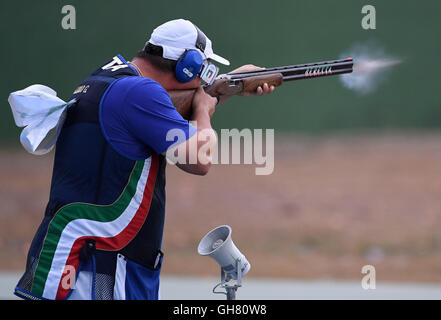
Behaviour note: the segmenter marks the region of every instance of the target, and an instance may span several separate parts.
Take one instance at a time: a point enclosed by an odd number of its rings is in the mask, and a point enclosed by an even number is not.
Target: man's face
[[[173,85],[177,86],[173,89],[179,89],[177,90],[184,89],[194,89],[198,88],[201,84],[201,80],[199,76],[196,77],[196,78],[186,83],[179,82],[179,81],[175,79],[175,84]]]

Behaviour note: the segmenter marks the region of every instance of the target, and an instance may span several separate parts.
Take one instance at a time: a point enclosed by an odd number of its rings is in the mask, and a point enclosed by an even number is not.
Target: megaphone
[[[242,277],[250,271],[250,264],[243,254],[238,249],[233,242],[231,236],[232,231],[231,227],[227,225],[223,225],[216,228],[207,233],[200,242],[198,248],[198,253],[203,256],[210,256],[218,262],[224,272],[232,279],[238,279],[238,271]]]

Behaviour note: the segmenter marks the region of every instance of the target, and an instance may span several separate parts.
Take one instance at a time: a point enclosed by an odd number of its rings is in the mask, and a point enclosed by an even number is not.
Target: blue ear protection
[[[178,61],[175,70],[175,75],[177,80],[183,83],[189,82],[195,78],[199,75],[202,69],[204,61],[202,56],[199,51],[194,49],[190,49],[185,51]],[[200,50],[204,52],[206,45],[206,37],[199,28],[195,26],[197,33],[197,38],[195,46]]]
[[[188,82],[192,80],[198,76],[202,68],[203,64],[203,59],[201,55],[198,51],[194,50],[186,50],[178,61],[176,66],[175,73],[176,79],[180,82],[184,83]]]

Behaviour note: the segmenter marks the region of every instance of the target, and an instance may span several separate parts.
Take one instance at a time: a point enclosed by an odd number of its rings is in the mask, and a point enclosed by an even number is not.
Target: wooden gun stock
[[[196,89],[187,89],[185,90],[173,90],[169,91],[169,94],[172,102],[179,114],[181,114],[183,118],[187,120],[191,120],[192,112],[192,105],[193,97],[196,91]]]

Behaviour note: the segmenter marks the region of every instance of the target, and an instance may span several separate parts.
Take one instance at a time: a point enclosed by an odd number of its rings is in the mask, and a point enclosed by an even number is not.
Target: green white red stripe
[[[145,161],[137,161],[131,174],[127,185],[117,201],[110,205],[95,205],[83,203],[73,203],[65,206],[56,213],[49,226],[47,235],[44,241],[38,264],[35,273],[32,289],[33,294],[49,299],[64,299],[71,289],[62,287],[65,266],[73,266],[77,271],[79,264],[79,253],[86,239],[95,239],[97,249],[116,251],[121,249],[129,243],[137,233],[146,219],[149,209],[158,170],[158,155],[153,155]]]

